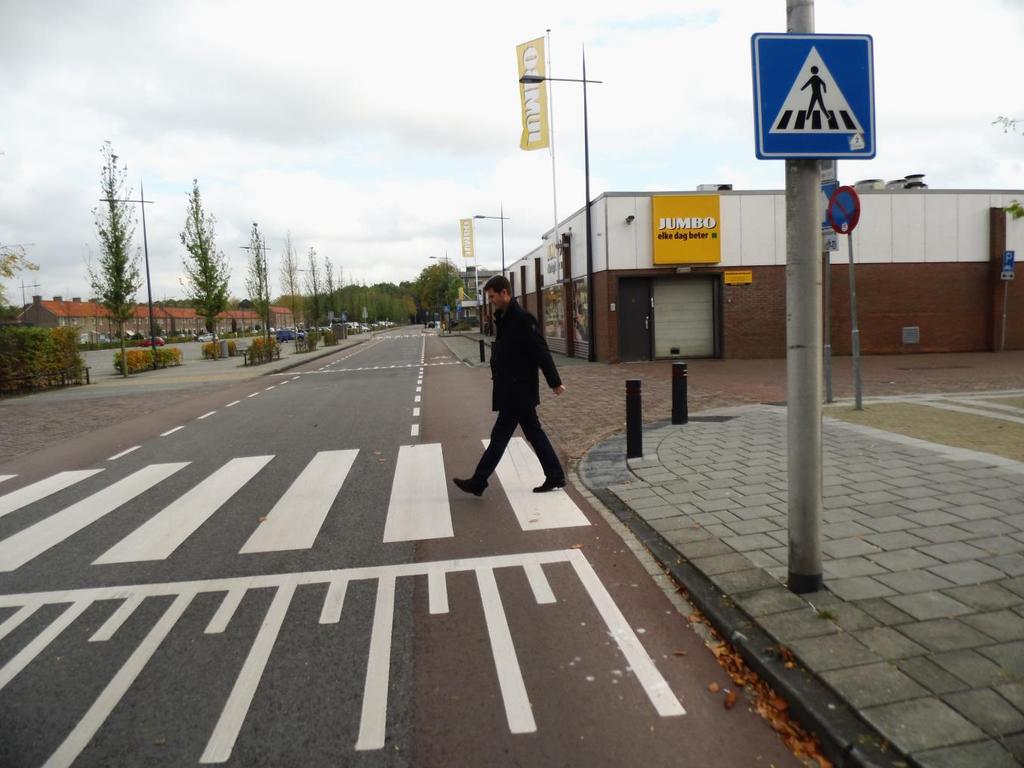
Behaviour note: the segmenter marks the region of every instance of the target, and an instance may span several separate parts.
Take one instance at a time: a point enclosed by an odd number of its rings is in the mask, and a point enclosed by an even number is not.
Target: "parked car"
[[[214,335],[211,333],[205,333],[198,336],[197,339],[198,342],[205,343],[214,341]]]
[[[297,334],[292,329],[279,329],[276,333],[276,338],[278,342],[293,341],[297,338]]]
[[[165,339],[159,336],[152,338],[146,338],[141,341],[140,346],[144,347],[148,347],[152,345],[156,346],[161,347],[165,345]]]

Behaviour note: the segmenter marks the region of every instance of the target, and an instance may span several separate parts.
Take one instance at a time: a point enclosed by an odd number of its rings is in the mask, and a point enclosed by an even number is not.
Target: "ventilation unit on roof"
[[[730,191],[734,188],[732,184],[718,184],[710,183],[708,184],[699,184],[697,187],[697,191],[701,191],[705,192],[712,191]]]

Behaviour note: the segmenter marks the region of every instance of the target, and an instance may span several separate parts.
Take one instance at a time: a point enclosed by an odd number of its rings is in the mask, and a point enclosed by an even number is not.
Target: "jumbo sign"
[[[705,195],[683,196],[652,196],[653,264],[718,264],[721,258],[720,239],[720,212],[718,195]]]

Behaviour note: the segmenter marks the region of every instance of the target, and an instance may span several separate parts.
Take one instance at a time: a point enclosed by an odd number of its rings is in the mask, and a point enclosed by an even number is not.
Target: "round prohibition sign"
[[[840,186],[834,191],[829,200],[827,211],[827,218],[834,231],[838,233],[850,234],[858,224],[861,210],[859,197],[853,186]]]

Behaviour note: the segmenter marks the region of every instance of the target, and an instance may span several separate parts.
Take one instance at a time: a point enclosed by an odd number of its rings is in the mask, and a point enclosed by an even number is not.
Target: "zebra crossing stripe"
[[[86,600],[73,602],[53,621],[6,664],[0,670],[0,691],[30,663],[62,632],[89,607],[92,601]]]
[[[378,579],[374,618],[371,634],[359,731],[355,749],[359,751],[381,749],[385,744],[388,688],[394,615],[395,575],[387,574]]]
[[[10,572],[86,527],[188,465],[189,461],[146,466],[114,484],[59,512],[46,518],[0,542],[0,572]]]
[[[423,445],[402,446],[399,450],[384,531],[384,543],[451,537],[453,532],[441,444],[432,443]]]
[[[103,471],[102,469],[65,471],[46,478],[0,497],[0,517],[4,516]],[[6,475],[4,479],[12,478],[16,475]]]
[[[229,589],[225,595],[220,605],[205,629],[203,634],[218,634],[224,632],[248,589],[248,584]]]
[[[0,482],[4,482],[5,481],[13,478],[17,476],[14,474],[2,474],[4,475],[0,475]]]
[[[41,603],[23,605],[0,624],[0,641],[20,625],[41,607]]]
[[[240,550],[240,554],[302,549],[309,549],[313,544],[358,454],[358,449],[318,452],[275,505],[266,518],[256,529]]]
[[[514,437],[509,443],[508,447],[496,470],[498,477],[523,531],[591,525],[586,517],[567,494],[561,489],[537,495],[531,490],[544,481],[544,472],[536,456],[524,438]],[[483,441],[485,447],[490,444],[488,439]]]
[[[172,553],[272,459],[272,455],[234,458],[124,538],[95,560],[93,564],[108,564],[166,559]]]

